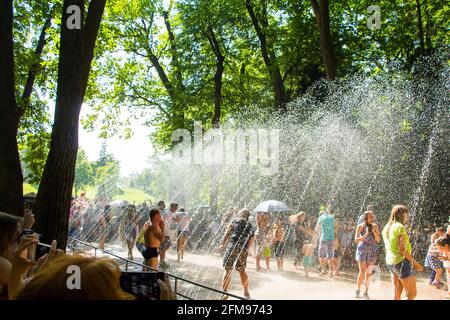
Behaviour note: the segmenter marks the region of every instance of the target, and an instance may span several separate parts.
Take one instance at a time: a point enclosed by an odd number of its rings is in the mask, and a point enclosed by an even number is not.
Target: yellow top
[[[405,247],[407,252],[412,253],[412,247],[404,225],[398,222],[394,222],[390,227],[388,232],[388,224],[384,227],[382,232],[383,240],[385,245],[386,253],[386,263],[389,265],[394,265],[399,263],[403,261],[405,257],[404,253],[400,252],[399,247],[399,237],[403,236]]]

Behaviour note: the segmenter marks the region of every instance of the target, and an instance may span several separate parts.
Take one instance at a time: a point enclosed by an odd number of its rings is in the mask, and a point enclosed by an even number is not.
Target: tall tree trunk
[[[215,34],[213,27],[210,25],[205,33],[205,35],[209,42],[216,58],[216,69],[214,77],[215,88],[214,91],[214,111],[212,121],[212,127],[218,129],[220,126],[221,109],[222,87],[223,84],[222,79],[224,71],[224,64],[225,58],[222,53],[219,42]],[[217,213],[218,201],[218,181],[215,168],[212,171],[210,182],[210,206],[213,213]]]
[[[0,105],[0,210],[19,216],[23,215],[23,179],[19,157],[16,135],[19,115],[19,111],[15,97],[14,61],[13,42],[13,0],[2,0],[0,3]]]
[[[432,50],[431,33],[432,35],[432,19],[429,14],[428,5],[428,0],[424,0],[423,4],[424,12],[425,12],[426,28],[425,39],[427,50]]]
[[[275,99],[275,104],[278,109],[285,110],[285,105],[288,99],[287,97],[283,79],[281,75],[281,72],[276,60],[276,56],[272,46],[268,43],[266,34],[262,27],[268,28],[267,13],[264,7],[262,21],[259,20],[256,14],[251,0],[246,0],[246,7],[259,40],[262,56],[270,77]]]
[[[215,88],[214,91],[214,111],[212,121],[212,128],[219,128],[220,124],[221,110],[222,86],[223,84],[222,79],[224,71],[224,63],[225,59],[223,55],[221,50],[220,45],[216,37],[213,27],[209,26],[207,31],[205,34],[210,44],[216,58],[216,69],[214,77]]]
[[[421,52],[424,53],[425,51],[425,45],[424,34],[422,18],[422,12],[421,7],[420,0],[416,0],[416,7],[417,19],[418,33],[420,44]]]
[[[81,30],[69,30],[66,26],[68,15],[66,11],[68,6],[77,5],[81,10],[82,16],[84,11],[84,0],[65,0],[63,6],[58,75],[57,95],[55,109],[55,116],[52,133],[50,149],[44,170],[35,205],[37,230],[43,234],[43,241],[49,243],[55,238],[58,242],[58,247],[64,249],[67,243],[68,223],[78,146],[78,135],[79,115],[87,86],[89,72],[94,52],[95,43],[106,0],[91,0],[86,20]]]
[[[322,59],[325,67],[326,74],[328,79],[333,80],[336,78],[337,72],[337,65],[333,47],[330,28],[329,9],[329,4],[328,0],[310,0],[315,14],[318,27],[320,35],[320,47]]]

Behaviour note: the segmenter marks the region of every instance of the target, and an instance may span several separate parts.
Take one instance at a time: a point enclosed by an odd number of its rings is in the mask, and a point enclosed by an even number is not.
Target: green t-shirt
[[[410,253],[412,252],[412,247],[404,225],[398,222],[394,222],[391,226],[389,230],[389,234],[387,234],[388,224],[383,229],[382,234],[386,252],[386,263],[389,265],[394,265],[402,262],[405,258],[404,254],[399,251],[399,240],[400,236],[403,236],[406,250]]]

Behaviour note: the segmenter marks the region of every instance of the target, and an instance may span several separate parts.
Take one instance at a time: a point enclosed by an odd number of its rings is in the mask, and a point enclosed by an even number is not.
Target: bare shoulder
[[[5,285],[9,284],[8,283],[9,276],[11,271],[11,262],[6,259],[2,257],[0,257],[0,284]]]

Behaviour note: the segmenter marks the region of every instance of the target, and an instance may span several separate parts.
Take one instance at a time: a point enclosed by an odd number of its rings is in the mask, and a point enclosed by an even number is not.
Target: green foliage
[[[95,164],[95,183],[98,187],[96,197],[111,200],[114,196],[123,193],[119,188],[120,172],[120,166],[119,161],[115,160],[112,154],[107,152],[106,143],[103,143],[102,148],[101,148],[98,161]]]
[[[265,117],[273,111],[273,98],[271,82],[261,54],[261,46],[243,0],[126,0],[109,0],[101,24],[85,100],[93,110],[83,121],[84,128],[91,129],[100,125],[102,139],[112,136],[131,137],[133,129],[132,124],[139,120],[157,129],[152,139],[164,150],[173,146],[170,137],[174,129],[185,128],[192,131],[194,121],[202,121],[205,130],[210,128],[214,109],[214,77],[216,58],[208,37],[208,30],[213,29],[225,60],[223,79],[221,121],[231,123],[236,119]],[[421,0],[419,8],[416,1],[366,0],[330,1],[331,31],[339,78],[346,78],[357,72],[373,76],[390,69],[402,69],[412,74],[411,67],[417,59],[449,45],[448,20],[450,10],[444,1]],[[24,1],[14,0],[14,43],[17,101],[24,110],[18,133],[19,148],[26,182],[39,184],[49,147],[51,122],[48,105],[55,99],[59,45],[61,1]],[[259,20],[267,15],[267,23],[261,26],[273,50],[290,102],[301,96],[317,81],[325,75],[320,53],[319,33],[310,1],[251,0]],[[98,163],[90,163],[81,150],[77,161],[76,190],[95,184],[99,184],[98,194],[111,198],[118,190],[119,164],[103,146]],[[157,182],[163,180],[163,163],[156,160],[152,171],[145,170],[134,182],[135,186],[162,197],[167,195],[168,187]],[[381,29],[371,31],[366,24],[368,16],[367,9],[373,3],[381,7]],[[418,132],[427,138],[429,129],[417,127],[411,118],[405,117],[399,125],[403,136]],[[47,42],[41,55],[37,56],[35,52],[41,30],[49,15],[53,20],[46,34]],[[22,96],[29,71],[34,68],[38,72],[30,99],[24,100]],[[359,112],[355,110],[354,119],[362,129],[386,140],[383,128],[373,127],[370,123],[358,122]],[[314,106],[297,110],[305,118],[309,116]],[[418,114],[425,112],[419,103],[411,113]],[[419,31],[418,8],[421,12],[422,35]],[[394,105],[386,113],[394,113],[399,106]],[[124,119],[121,115],[125,109],[131,117]]]
[[[192,130],[194,120],[202,121],[205,129],[211,126],[214,104],[214,75],[216,58],[206,35],[209,27],[213,29],[225,59],[222,94],[222,122],[257,114],[260,110],[273,111],[273,98],[270,80],[260,52],[260,44],[243,1],[239,0],[218,1],[194,0],[162,1],[138,0],[122,1],[109,1],[101,27],[88,95],[94,110],[84,121],[85,128],[93,128],[95,124],[101,123],[102,137],[114,135],[129,136],[132,130],[131,122],[139,119],[148,125],[157,127],[153,140],[162,148],[171,148],[170,136],[174,129],[181,128]],[[367,8],[374,3],[368,0],[330,1],[330,17],[332,38],[337,60],[338,76],[343,77],[359,72],[376,75],[394,64],[407,70],[417,58],[449,44],[446,20],[449,9],[442,1],[420,0],[423,31],[423,49],[420,38],[416,2],[382,0],[375,3],[381,7],[381,29],[371,31],[366,25],[368,17]],[[267,23],[261,26],[274,50],[274,57],[282,75],[288,96],[291,101],[306,92],[313,83],[324,76],[324,66],[320,55],[319,34],[310,1],[269,1],[251,0],[256,15],[261,19],[266,11]],[[131,118],[122,120],[119,115],[124,108],[131,114]],[[171,35],[166,25],[170,25]]]
[[[37,189],[33,186],[27,183],[24,183],[23,186],[23,193],[24,195],[30,193],[37,193]]]
[[[80,149],[78,152],[77,156],[74,185],[75,195],[80,191],[87,187],[92,185],[94,182],[94,169],[95,163],[90,162],[84,150]]]
[[[62,1],[58,0],[50,2],[41,0],[27,2],[15,0],[14,5],[14,23],[13,28],[16,84],[16,99],[23,112],[20,122],[17,136],[25,181],[35,184],[39,183],[42,174],[49,148],[51,125],[51,119],[48,107],[48,97],[53,99],[57,74],[59,32],[56,17],[61,9]],[[46,41],[41,54],[37,55],[35,51],[38,45],[39,38],[46,20],[53,17],[51,24],[45,33]],[[30,98],[24,99],[24,90],[30,71],[35,71],[36,75]]]

